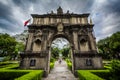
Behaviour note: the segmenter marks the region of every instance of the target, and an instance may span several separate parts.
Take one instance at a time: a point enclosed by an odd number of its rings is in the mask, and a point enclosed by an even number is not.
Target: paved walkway
[[[78,80],[78,79],[74,77],[74,76],[71,72],[71,71],[67,69],[67,65],[65,61],[62,61],[61,65],[60,63],[59,65],[58,61],[56,61],[54,67],[51,71],[47,78],[41,79],[44,80]]]

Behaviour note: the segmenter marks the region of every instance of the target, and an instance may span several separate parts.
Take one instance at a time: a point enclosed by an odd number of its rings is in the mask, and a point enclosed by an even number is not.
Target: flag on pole
[[[24,22],[24,26],[28,26],[27,25],[30,21],[30,19]]]

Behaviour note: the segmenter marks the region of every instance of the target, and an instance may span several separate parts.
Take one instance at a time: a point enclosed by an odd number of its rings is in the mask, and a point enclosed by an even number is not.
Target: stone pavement
[[[61,65],[60,63],[59,65],[58,61],[56,61],[54,67],[50,72],[47,78],[43,78],[42,80],[78,80],[78,78],[75,78],[73,74],[72,74],[70,70],[67,69],[67,65],[65,61],[62,61]]]

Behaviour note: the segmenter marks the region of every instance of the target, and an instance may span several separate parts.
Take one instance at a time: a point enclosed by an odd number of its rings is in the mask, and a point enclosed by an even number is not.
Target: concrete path
[[[60,63],[59,65],[58,61],[56,61],[54,67],[49,74],[47,78],[43,78],[42,80],[78,80],[78,79],[74,77],[74,76],[71,72],[71,71],[67,69],[67,65],[65,61],[62,61],[61,65]]]

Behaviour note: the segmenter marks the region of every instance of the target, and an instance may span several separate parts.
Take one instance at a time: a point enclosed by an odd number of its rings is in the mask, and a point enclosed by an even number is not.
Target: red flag
[[[24,22],[24,26],[26,26],[30,21],[30,19]]]

